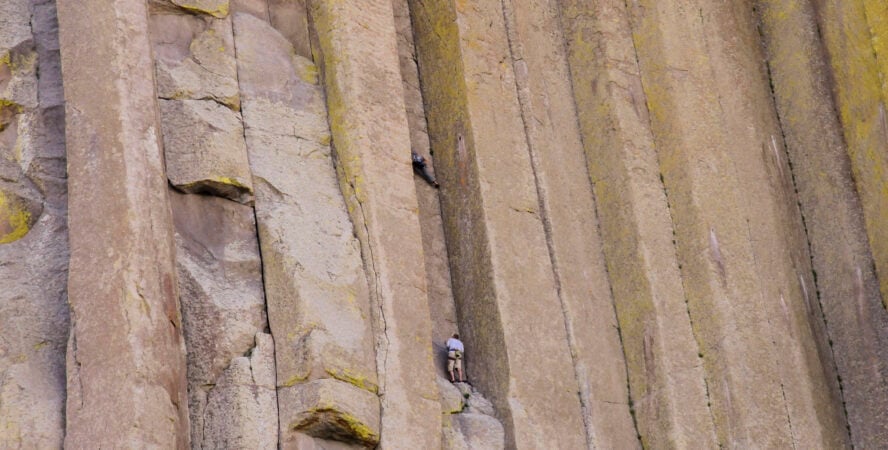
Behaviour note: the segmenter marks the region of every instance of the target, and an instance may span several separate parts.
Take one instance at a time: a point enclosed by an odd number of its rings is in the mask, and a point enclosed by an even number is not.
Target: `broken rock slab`
[[[481,414],[468,413],[445,416],[442,437],[443,448],[447,450],[464,450],[501,449],[505,448],[504,430],[502,424],[493,417]]]
[[[251,203],[253,187],[243,132],[243,126],[237,113],[213,101],[193,100],[159,100],[166,162],[167,177],[176,188],[186,193],[205,193],[228,198],[241,203]]]
[[[379,401],[376,395],[378,387],[370,314],[369,293],[360,251],[333,168],[326,109],[315,66],[306,58],[296,55],[290,42],[269,24],[249,14],[237,13],[234,20],[246,137],[256,190],[256,211],[261,245],[270,328],[275,340],[281,435],[281,445],[286,448],[298,446],[301,432],[317,437],[352,442],[372,443],[379,440]]]
[[[207,411],[201,448],[213,449],[217,448],[266,449],[272,450],[278,448],[277,398],[275,386],[274,359],[274,347],[271,335],[264,333],[257,333],[255,337],[255,346],[248,356],[235,357],[208,395]]]
[[[168,99],[212,100],[235,110],[239,110],[240,102],[231,19],[210,19],[184,14],[153,14],[150,19],[152,46],[155,51],[158,97]]]
[[[280,401],[296,406],[295,410],[302,411],[290,419],[287,431],[305,433],[314,437],[371,446],[379,444],[380,422],[380,412],[375,394],[338,380],[330,379],[322,379],[299,385],[292,389],[284,389],[279,392]]]

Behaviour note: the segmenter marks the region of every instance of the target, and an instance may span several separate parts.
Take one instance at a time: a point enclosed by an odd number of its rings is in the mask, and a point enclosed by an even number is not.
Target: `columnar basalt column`
[[[689,316],[675,247],[672,222],[660,174],[625,1],[593,2],[562,0],[561,7],[574,91],[590,172],[592,176],[601,219],[602,234],[627,363],[630,387],[640,436],[646,447],[659,448],[674,445],[679,448],[693,446],[716,447],[715,429],[709,407],[702,365]]]
[[[665,2],[642,1],[634,5],[632,26],[653,132],[675,227],[678,253],[690,312],[702,353],[719,444],[727,446],[833,446],[845,444],[839,412],[829,389],[829,362],[823,363],[816,352],[794,264],[804,264],[803,250],[793,218],[785,215],[786,161],[768,158],[767,146],[777,132],[763,71],[756,53],[757,38],[747,10],[718,2],[677,0]]]
[[[70,246],[69,301],[72,311],[72,327],[68,351],[68,383],[66,447],[147,447],[186,448],[189,444],[184,350],[176,284],[173,230],[161,149],[154,83],[154,64],[149,40],[146,4],[143,0],[61,0],[58,4],[67,119]]]
[[[627,446],[636,439],[637,433],[629,411],[626,366],[618,332],[610,284],[605,269],[591,184],[583,150],[561,26],[559,5],[555,2],[541,2],[533,0],[504,0],[503,6],[522,119],[538,194],[547,243],[578,385],[589,447],[609,448]]]
[[[870,245],[879,281],[883,304],[888,308],[888,112],[886,108],[888,93],[883,88],[883,80],[887,75],[888,65],[883,62],[880,70],[880,63],[888,58],[888,54],[878,54],[888,36],[882,16],[867,17],[867,4],[874,13],[878,9],[873,1],[855,0],[811,0],[831,71],[833,93],[841,122],[857,190],[860,197]]]
[[[805,277],[806,294],[813,309],[819,311],[821,306],[843,388],[843,399],[848,417],[852,442],[858,448],[869,448],[888,439],[888,419],[885,406],[888,400],[888,314],[883,307],[866,233],[861,203],[856,191],[850,163],[831,92],[829,69],[818,34],[814,10],[809,3],[778,0],[766,0],[758,3],[774,94],[803,214],[810,243],[813,268],[816,272],[816,285]]]
[[[382,408],[382,447],[391,449],[410,448],[439,448],[441,444],[441,416],[433,363],[426,277],[415,187],[411,168],[409,127],[406,115],[392,4],[390,0],[315,0],[310,3],[310,20],[316,40],[313,46],[325,86],[333,143],[341,187],[349,207],[355,233],[361,241],[365,272],[369,281],[375,324],[377,360]]]
[[[577,379],[571,356],[564,315],[557,288],[517,90],[501,1],[473,2],[411,2],[423,90],[437,172],[442,185],[442,201],[455,296],[457,300],[461,330],[469,347],[467,360],[474,383],[493,401],[506,429],[506,445],[510,448],[580,448],[586,446]],[[582,182],[588,183],[586,175],[580,174]]]
[[[235,36],[247,144],[256,193],[256,212],[271,333],[274,337],[281,444],[282,448],[300,448],[313,438],[344,441],[369,446],[377,445],[380,439],[378,385],[374,356],[369,293],[359,248],[333,165],[324,97],[316,66],[306,58],[296,54],[294,46],[270,24],[246,13],[234,14]]]

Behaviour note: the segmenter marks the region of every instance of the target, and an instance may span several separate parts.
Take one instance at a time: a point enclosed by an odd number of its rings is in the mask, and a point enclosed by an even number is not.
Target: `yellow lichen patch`
[[[3,191],[0,191],[0,244],[7,244],[18,240],[24,237],[30,230],[32,216],[30,212],[19,202],[9,198]]]
[[[308,379],[309,374],[301,375],[297,374],[284,381],[279,387],[291,387],[297,384],[304,382]]]
[[[369,392],[378,393],[378,386],[368,382],[365,376],[351,372],[347,369],[338,370],[326,369],[326,372],[332,377],[336,379],[353,385],[361,389],[369,391]]]
[[[176,4],[182,8],[192,12],[211,15],[218,18],[226,18],[229,14],[229,6],[228,2],[224,2],[214,8],[208,8],[204,5],[198,4],[181,2]]]
[[[230,177],[218,176],[220,177],[212,177],[211,180],[212,181],[223,184],[232,186],[249,191],[253,190],[238,180]]]

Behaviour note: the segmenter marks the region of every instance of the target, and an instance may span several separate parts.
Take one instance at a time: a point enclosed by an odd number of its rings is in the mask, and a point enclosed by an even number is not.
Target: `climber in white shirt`
[[[446,345],[448,352],[448,370],[451,382],[465,382],[465,374],[462,365],[462,360],[464,349],[464,345],[459,339],[459,335],[455,333],[447,340]],[[454,376],[454,371],[456,371],[457,377]]]

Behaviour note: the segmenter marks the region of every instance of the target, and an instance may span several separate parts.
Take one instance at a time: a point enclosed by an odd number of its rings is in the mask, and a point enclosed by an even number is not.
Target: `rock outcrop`
[[[110,0],[0,0],[0,448],[470,449],[579,448],[881,448],[888,445],[888,8],[881,0],[634,0]],[[465,382],[448,382],[446,341],[454,332],[463,337]],[[415,174],[410,154],[422,156],[428,173]]]

